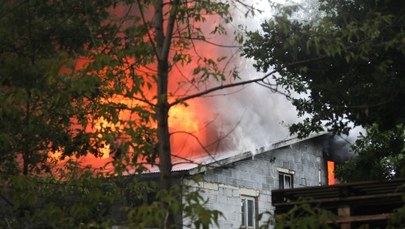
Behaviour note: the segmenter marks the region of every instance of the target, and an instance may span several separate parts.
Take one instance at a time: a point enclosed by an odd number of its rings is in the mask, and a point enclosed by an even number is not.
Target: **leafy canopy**
[[[100,81],[98,77],[93,77],[82,74],[71,74],[74,70],[76,60],[88,50],[93,48],[93,35],[99,33],[108,34],[112,32],[111,28],[102,22],[106,20],[108,7],[112,2],[82,1],[6,1],[0,5],[0,66],[0,173],[6,176],[20,173],[27,174],[46,172],[50,171],[48,154],[62,151],[66,155],[82,155],[90,152],[98,154],[94,135],[85,131],[89,122],[89,113],[100,111],[100,107],[94,102],[99,94],[98,88]]]
[[[405,136],[405,130],[403,125],[399,125],[387,131],[380,131],[377,125],[374,125],[367,129],[367,135],[361,135],[352,147],[357,156],[353,159],[348,161],[341,165],[336,167],[335,173],[339,180],[353,182],[366,180],[377,180],[392,179],[398,177],[403,177],[405,174],[405,146],[404,142]]]
[[[405,5],[402,1],[381,0],[369,1],[346,1],[322,0],[319,9],[320,18],[316,20],[299,20],[292,16],[296,9],[292,7],[282,8],[279,14],[272,19],[262,24],[262,31],[251,32],[244,48],[245,55],[254,59],[257,70],[266,72],[273,69],[277,70],[279,74],[274,76],[275,82],[289,92],[298,92],[306,95],[300,98],[291,98],[292,102],[296,107],[300,115],[305,117],[302,122],[292,125],[290,129],[292,133],[297,133],[301,136],[305,136],[314,131],[322,130],[324,126],[330,131],[347,133],[350,128],[350,124],[366,126],[377,123],[382,130],[387,130],[405,122],[404,115],[405,80],[403,67],[405,50],[405,19],[404,15]]]
[[[341,180],[350,181],[388,179],[400,176],[404,166],[404,159],[405,91],[405,74],[403,66],[405,53],[405,3],[401,1],[383,0],[363,1],[357,0],[353,1],[321,0],[316,17],[306,20],[297,18],[296,12],[300,8],[295,6],[283,7],[273,19],[262,24],[262,31],[251,32],[244,46],[244,55],[254,59],[256,70],[266,72],[274,69],[279,73],[274,76],[275,85],[283,87],[288,93],[299,93],[300,97],[289,96],[303,120],[290,126],[290,132],[302,137],[326,129],[338,134],[342,133],[347,134],[353,126],[364,126],[367,130],[368,136],[360,136],[354,147],[357,157],[337,168],[337,175]]]

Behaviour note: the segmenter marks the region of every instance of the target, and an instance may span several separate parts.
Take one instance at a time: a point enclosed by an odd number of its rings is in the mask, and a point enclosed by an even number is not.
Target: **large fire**
[[[185,103],[180,103],[170,108],[169,115],[169,124],[171,135],[170,137],[173,156],[182,157],[187,157],[201,153],[208,148],[207,144],[211,143],[218,137],[214,125],[210,124],[214,116],[211,112],[210,106],[205,103],[202,103],[200,99],[189,100]],[[202,56],[215,59],[217,54],[220,56],[224,55],[213,46],[203,42],[194,42],[194,47],[191,56],[195,58],[191,64],[173,66],[169,74],[169,102],[174,101],[182,96],[191,94],[203,89],[209,85],[199,82],[191,82],[192,74],[193,70],[198,64],[196,60]],[[94,167],[101,167],[112,160],[110,148],[110,144],[101,144],[100,149],[101,155],[96,156],[89,154],[79,159],[83,165],[90,165]],[[148,77],[155,72],[156,67],[153,63],[137,69],[137,74],[145,74],[145,81],[149,81],[150,85],[144,87],[143,95],[152,102],[156,102],[156,87],[155,82]],[[123,127],[113,125],[104,119],[101,118],[96,120],[96,124],[89,129],[89,131],[99,130],[106,127],[118,129]],[[117,103],[122,103],[130,107],[135,103],[139,103],[139,101],[129,100],[125,98],[117,96],[112,99]],[[75,70],[79,70],[92,60],[84,58],[76,62]],[[120,114],[120,119],[125,120],[135,119],[138,118],[131,113],[123,111]],[[126,12],[122,8],[118,8],[113,11],[120,16]],[[133,58],[128,58],[129,65],[135,61]],[[152,121],[149,125],[155,126],[157,124]],[[216,23],[207,23],[214,27]],[[131,74],[128,70],[124,70],[127,74]]]

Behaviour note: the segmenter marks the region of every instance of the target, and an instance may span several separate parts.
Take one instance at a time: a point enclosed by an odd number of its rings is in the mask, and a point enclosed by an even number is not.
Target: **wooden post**
[[[345,219],[345,218],[349,218],[351,214],[350,207],[348,206],[343,206],[338,208],[338,212],[339,220],[343,220],[344,222],[341,223],[340,228],[341,229],[351,229],[351,223],[350,221],[346,222]]]

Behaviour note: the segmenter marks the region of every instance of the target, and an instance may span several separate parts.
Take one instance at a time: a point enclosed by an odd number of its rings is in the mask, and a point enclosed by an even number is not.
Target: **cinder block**
[[[271,190],[271,186],[268,184],[262,184],[262,190]]]
[[[240,194],[243,195],[252,196],[256,197],[259,196],[259,192],[258,190],[243,188],[240,189]]]
[[[204,188],[207,189],[214,190],[218,190],[218,184],[214,183],[204,182],[203,185]]]
[[[237,184],[236,179],[230,177],[226,177],[225,180],[226,181],[225,184],[236,186]]]
[[[231,189],[224,189],[224,194],[225,192],[226,197],[232,197],[233,195],[233,190]]]

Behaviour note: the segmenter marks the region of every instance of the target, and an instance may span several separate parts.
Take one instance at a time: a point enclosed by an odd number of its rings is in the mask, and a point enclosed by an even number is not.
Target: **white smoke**
[[[216,96],[213,102],[215,103],[215,113],[219,116],[215,121],[218,130],[220,131],[219,136],[230,134],[226,138],[225,143],[226,145],[224,150],[235,150],[239,152],[248,151],[254,152],[259,147],[266,146],[289,137],[288,125],[298,121],[297,114],[294,106],[283,95],[272,92],[269,89],[257,84],[250,84],[241,88],[233,88],[219,92],[225,96]],[[270,2],[258,0],[252,5],[263,12],[253,17],[246,18],[240,11],[235,10],[236,13],[240,13],[240,15],[235,17],[236,22],[247,26],[248,30],[259,30],[262,23],[273,15],[273,10],[270,5]],[[253,61],[248,59],[236,58],[239,74],[242,80],[252,79],[262,77],[263,73],[257,72],[253,67]]]
[[[198,99],[199,103],[203,103],[208,112],[204,112],[204,116],[210,113],[211,117],[205,117],[206,122],[208,144],[213,143],[214,147],[210,147],[211,153],[215,153],[229,151],[237,153],[247,151],[255,152],[255,149],[268,146],[276,142],[286,139],[290,137],[288,126],[299,121],[295,107],[283,95],[275,93],[264,87],[257,84],[250,84],[240,87],[220,90],[201,99]],[[210,41],[221,46],[232,46],[234,43],[231,30],[239,28],[237,25],[245,25],[249,31],[261,30],[261,25],[266,19],[270,19],[275,13],[275,9],[270,6],[274,3],[279,4],[299,4],[304,2],[299,0],[272,1],[254,0],[248,4],[261,11],[260,14],[256,12],[255,16],[245,17],[246,9],[240,6],[232,9],[234,22],[229,26],[228,34],[231,35],[225,39],[224,38],[206,37]],[[248,80],[262,77],[265,74],[256,71],[253,66],[253,60],[247,59],[237,56],[233,56],[236,50],[225,47],[207,48],[202,45],[198,45],[196,51],[204,57],[204,52],[214,52],[221,55],[225,55],[232,59],[228,67],[237,66],[241,80]],[[311,4],[318,1],[313,0],[304,3],[304,10],[316,8],[318,6]],[[219,21],[214,21],[205,26],[202,30],[211,31],[213,26]],[[309,16],[313,14],[312,11],[307,13]]]

